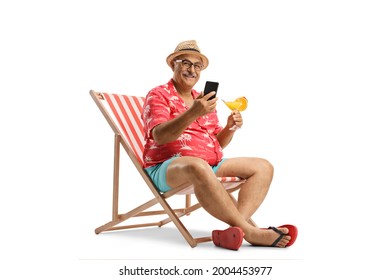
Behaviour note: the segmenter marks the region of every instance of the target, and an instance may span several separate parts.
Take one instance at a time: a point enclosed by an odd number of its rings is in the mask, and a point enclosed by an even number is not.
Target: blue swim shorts
[[[173,160],[177,158],[178,157],[173,157],[159,164],[146,168],[145,169],[145,170],[160,192],[166,192],[172,189],[173,188],[169,187],[166,181],[166,173],[168,166]],[[215,174],[225,159],[223,159],[215,166],[211,166]]]

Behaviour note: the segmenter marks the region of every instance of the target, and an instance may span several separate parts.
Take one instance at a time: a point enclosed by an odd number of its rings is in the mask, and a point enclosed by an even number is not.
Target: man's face
[[[183,55],[176,58],[173,65],[173,72],[174,70],[173,78],[176,83],[180,86],[184,88],[192,89],[199,79],[201,70],[199,67],[199,65],[202,69],[203,65],[201,58],[196,55]],[[181,60],[180,62],[176,62],[177,60]]]

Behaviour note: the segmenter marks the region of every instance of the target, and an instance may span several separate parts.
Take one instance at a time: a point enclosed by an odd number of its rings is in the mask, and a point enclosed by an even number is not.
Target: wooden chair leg
[[[120,155],[120,136],[116,134],[115,133],[114,146],[114,164],[113,185],[113,202],[112,215],[112,219],[113,221],[117,219],[119,214],[118,212],[119,202],[119,175]]]

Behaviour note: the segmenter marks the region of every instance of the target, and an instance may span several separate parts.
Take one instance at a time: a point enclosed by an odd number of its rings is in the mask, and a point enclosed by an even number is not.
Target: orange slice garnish
[[[244,97],[240,97],[236,99],[235,102],[241,103],[240,104],[236,109],[240,111],[243,111],[247,109],[248,100]]]

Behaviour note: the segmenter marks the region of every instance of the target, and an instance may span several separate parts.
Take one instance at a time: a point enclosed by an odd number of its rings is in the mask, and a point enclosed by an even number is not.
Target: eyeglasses
[[[188,69],[190,69],[193,65],[195,70],[196,71],[201,71],[203,69],[203,65],[200,63],[193,63],[190,61],[185,59],[183,60],[175,60],[175,62],[182,63],[182,67],[183,66]]]

